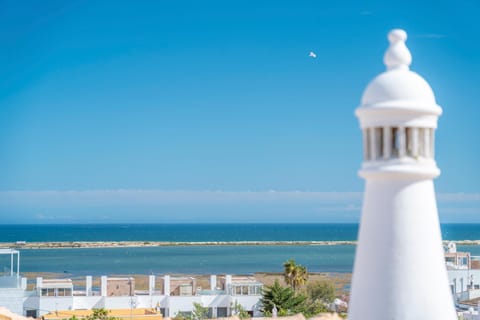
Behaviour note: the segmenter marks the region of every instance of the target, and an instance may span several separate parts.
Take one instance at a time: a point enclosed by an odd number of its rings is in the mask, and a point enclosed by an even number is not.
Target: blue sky
[[[392,28],[403,28],[410,34],[407,43],[413,55],[412,69],[421,74],[431,85],[444,112],[437,133],[437,162],[443,173],[436,181],[441,219],[445,222],[480,222],[480,143],[479,109],[480,57],[480,5],[475,1],[408,1],[387,3],[378,1],[141,1],[0,1],[0,213],[3,223],[104,222],[288,221],[317,222],[358,222],[363,182],[356,174],[361,162],[361,142],[358,122],[353,113],[368,82],[384,69],[382,58],[387,45],[386,34]],[[316,59],[308,57],[310,50],[318,54]]]

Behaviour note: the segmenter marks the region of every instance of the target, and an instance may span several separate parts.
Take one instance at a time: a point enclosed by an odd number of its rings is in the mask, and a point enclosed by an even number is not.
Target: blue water
[[[163,241],[184,241],[188,242],[203,241],[279,241],[283,240],[300,241],[326,240],[330,241],[341,240],[357,240],[358,224],[117,224],[113,225],[107,224],[100,225],[0,225],[0,242],[9,242],[21,240],[30,242],[39,241]],[[480,224],[442,224],[442,231],[443,239],[450,240],[480,240]]]
[[[187,242],[210,241],[250,241],[311,240],[356,240],[358,226],[354,224],[149,224],[139,224],[105,225],[6,225],[0,226],[0,242],[4,242],[22,240],[31,242],[36,241],[149,241],[183,241]]]
[[[167,273],[198,274],[251,274],[257,272],[282,272],[282,263],[291,258],[306,266],[310,271],[337,272],[351,272],[355,250],[355,246],[201,246],[187,247],[144,247],[140,248],[72,249],[22,250],[22,271],[27,272],[47,271],[52,272],[65,272],[78,275],[89,274],[95,275],[102,274],[163,274]]]
[[[257,272],[281,272],[283,262],[292,258],[313,272],[352,272],[355,246],[351,245],[321,246],[184,246],[129,248],[105,248],[21,250],[21,272],[54,272],[78,275],[123,274],[163,274],[167,273],[200,274],[251,274]],[[354,224],[235,224],[210,225],[178,224],[174,225],[42,225],[36,226],[30,225],[0,226],[0,242],[19,241],[112,241],[116,240],[155,241],[252,241],[299,240],[303,241],[318,240],[356,240],[358,226]],[[443,238],[450,240],[480,240],[480,225],[454,224],[442,225]],[[480,246],[459,246],[459,251],[469,251],[474,255],[480,255]],[[8,259],[1,258],[0,269],[10,264]]]

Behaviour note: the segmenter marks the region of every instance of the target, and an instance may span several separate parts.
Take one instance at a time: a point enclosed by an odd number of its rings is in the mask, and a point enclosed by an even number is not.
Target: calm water
[[[32,242],[33,241],[119,241],[123,240],[140,241],[184,241],[188,242],[203,241],[266,241],[295,240],[299,241],[326,240],[357,240],[358,224],[153,224],[149,225],[143,224],[122,224],[106,225],[0,225],[0,242],[8,242],[20,240]],[[449,240],[480,240],[480,224],[443,224],[442,229],[443,238]]]
[[[131,273],[148,274],[180,273],[209,274],[216,273],[248,274],[256,272],[282,272],[282,262],[292,258],[313,272],[352,272],[355,246],[343,245],[334,246],[189,246],[133,248],[21,250],[21,272],[50,272],[71,273],[76,275],[123,274]],[[354,224],[308,224],[206,225],[60,225],[22,226],[0,226],[0,242],[23,240],[28,241],[99,241],[118,240],[173,241],[227,241],[260,240],[268,241],[283,240],[356,240],[358,226]],[[480,225],[450,224],[442,226],[443,238],[451,240],[480,239]],[[480,246],[459,246],[459,250],[472,252],[473,255],[480,255]],[[9,259],[1,259],[0,266],[3,270],[9,263]]]

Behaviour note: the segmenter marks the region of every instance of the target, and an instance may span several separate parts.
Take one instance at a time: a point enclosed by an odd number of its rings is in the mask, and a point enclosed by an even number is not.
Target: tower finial
[[[405,42],[407,39],[407,34],[404,30],[400,29],[392,29],[388,35],[388,39],[390,43],[389,47],[385,53],[384,58],[384,63],[388,70],[401,68],[404,69],[408,69],[412,61],[412,57],[408,49],[405,44]]]

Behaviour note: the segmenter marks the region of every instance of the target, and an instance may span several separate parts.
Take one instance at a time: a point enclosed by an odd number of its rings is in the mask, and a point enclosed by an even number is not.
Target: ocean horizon
[[[0,224],[0,242],[13,242],[18,241],[41,242],[68,241],[156,241],[189,242],[239,241],[355,241],[357,238],[359,223],[170,223],[162,224],[158,223],[150,224],[116,223],[113,224]],[[480,223],[441,223],[442,239],[455,241],[468,240],[480,240]]]

